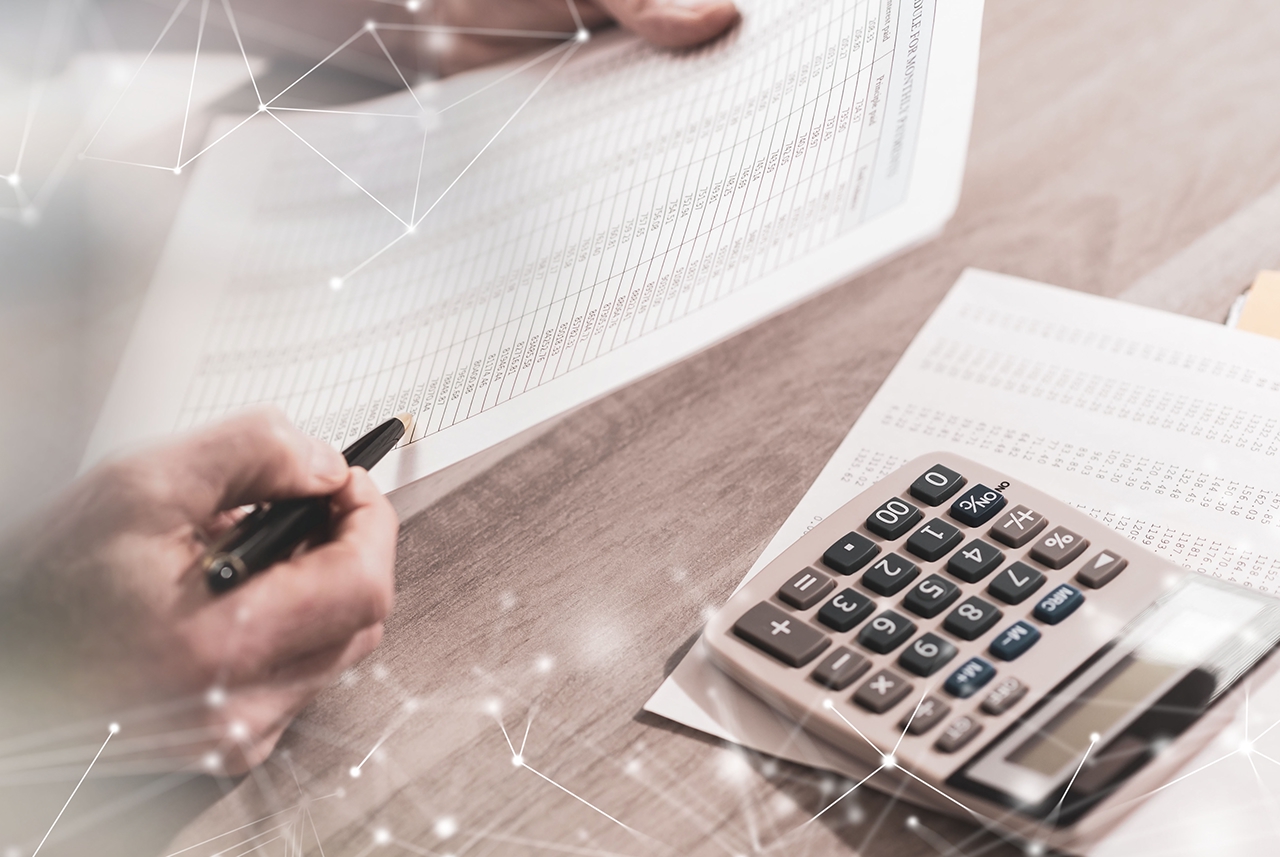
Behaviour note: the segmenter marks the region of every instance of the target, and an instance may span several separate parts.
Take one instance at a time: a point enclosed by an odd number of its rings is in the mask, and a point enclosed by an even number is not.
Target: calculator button
[[[899,665],[911,672],[923,677],[930,676],[952,659],[957,653],[956,647],[942,638],[932,633],[926,633],[913,642],[902,654],[898,661]]]
[[[1127,560],[1113,553],[1104,550],[1086,562],[1076,577],[1081,583],[1091,588],[1100,588],[1116,577],[1127,565]]]
[[[975,484],[958,497],[951,506],[949,515],[966,526],[975,527],[984,524],[1000,511],[1007,503],[1007,499],[1000,493],[982,484]]]
[[[830,645],[830,639],[802,621],[772,604],[765,602],[752,607],[733,625],[735,634],[786,664],[797,668],[806,664]]]
[[[924,618],[933,618],[953,603],[961,593],[959,587],[940,575],[934,574],[929,576],[908,593],[902,603],[906,609]]]
[[[937,560],[958,545],[964,536],[959,529],[937,518],[932,518],[906,541],[906,549],[913,554],[927,561]]]
[[[806,569],[792,577],[778,592],[778,597],[787,604],[802,610],[808,609],[817,603],[833,589],[836,583],[830,578],[812,569]]]
[[[823,555],[823,562],[830,568],[842,574],[849,575],[866,565],[881,549],[869,539],[855,532],[851,532],[830,547]]]
[[[916,631],[916,626],[909,620],[893,611],[887,610],[875,617],[868,626],[863,629],[858,636],[858,642],[866,648],[880,654],[886,654],[905,642]]]
[[[876,562],[862,577],[863,585],[880,595],[887,596],[895,595],[912,582],[918,575],[920,570],[915,564],[895,553],[889,553]]]
[[[1035,627],[1023,621],[1018,621],[997,636],[990,644],[989,649],[990,653],[997,658],[1006,661],[1012,661],[1024,653],[1040,639],[1041,634]]]
[[[874,713],[882,713],[891,708],[911,692],[913,686],[902,677],[888,668],[879,671],[860,687],[853,696],[853,702]]]
[[[1023,505],[1018,505],[1007,512],[996,521],[989,532],[992,537],[1011,547],[1021,547],[1037,535],[1047,525],[1047,518]]]
[[[927,696],[914,710],[906,713],[898,725],[898,729],[904,729],[908,735],[919,735],[927,732],[949,714],[950,708],[947,704],[937,697]]]
[[[958,718],[951,723],[935,743],[935,749],[945,753],[954,753],[962,748],[982,730],[982,725],[971,716],[965,715]]]
[[[887,501],[874,511],[866,520],[866,529],[886,540],[897,540],[921,519],[922,513],[917,507],[896,497]]]
[[[1060,526],[1055,528],[1031,548],[1030,553],[1032,558],[1052,569],[1060,569],[1074,560],[1088,547],[1089,541],[1065,528]]]
[[[989,682],[996,674],[996,668],[982,658],[973,657],[960,666],[949,676],[944,684],[944,689],[950,694],[959,698],[968,698]]]
[[[938,463],[917,478],[910,488],[910,494],[915,498],[931,506],[939,505],[948,499],[965,484],[966,480],[962,475]]]
[[[1077,609],[1084,601],[1084,596],[1080,591],[1068,584],[1060,584],[1041,599],[1037,604],[1033,612],[1034,617],[1038,620],[1051,625],[1059,623]]]
[[[1005,559],[1004,553],[991,544],[979,539],[974,539],[950,557],[946,568],[949,573],[965,582],[973,583],[985,577],[999,566]]]
[[[993,716],[998,716],[1004,713],[1014,706],[1026,695],[1028,688],[1018,679],[1011,677],[1007,677],[997,684],[986,697],[980,706],[982,711]]]
[[[975,596],[967,599],[948,615],[943,626],[948,632],[964,640],[973,640],[991,628],[1002,616],[1001,611],[992,604]]]
[[[1008,604],[1018,604],[1043,585],[1046,579],[1044,574],[1022,562],[1015,562],[993,579],[987,589],[991,595]]]
[[[825,658],[813,672],[811,676],[818,683],[837,691],[844,690],[869,669],[871,663],[869,659],[844,647],[838,647]]]
[[[852,589],[845,589],[840,592],[819,610],[817,617],[821,623],[838,632],[847,632],[867,618],[875,610],[875,602],[865,595]]]

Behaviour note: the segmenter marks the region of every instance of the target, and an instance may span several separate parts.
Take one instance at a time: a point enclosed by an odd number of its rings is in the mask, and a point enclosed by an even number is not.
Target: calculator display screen
[[[1056,775],[1065,765],[1079,759],[1092,742],[1090,736],[1105,734],[1129,712],[1180,671],[1180,666],[1125,657],[1068,707],[1049,722],[1040,732],[1017,748],[1008,757],[1009,761],[1048,776]]]

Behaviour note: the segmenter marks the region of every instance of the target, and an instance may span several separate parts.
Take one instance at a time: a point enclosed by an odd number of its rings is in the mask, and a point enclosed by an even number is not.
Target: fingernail
[[[340,481],[345,478],[348,468],[346,461],[340,452],[328,444],[311,437],[310,442],[312,447],[311,458],[311,468],[314,473],[328,481]]]

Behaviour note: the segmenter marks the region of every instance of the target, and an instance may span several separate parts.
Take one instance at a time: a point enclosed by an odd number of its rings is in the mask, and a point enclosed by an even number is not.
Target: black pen
[[[209,589],[215,593],[225,592],[291,554],[301,543],[321,530],[329,522],[329,497],[306,497],[261,504],[211,546],[201,562]],[[407,413],[386,421],[356,441],[342,452],[349,466],[369,469],[384,457],[404,435],[413,420]]]

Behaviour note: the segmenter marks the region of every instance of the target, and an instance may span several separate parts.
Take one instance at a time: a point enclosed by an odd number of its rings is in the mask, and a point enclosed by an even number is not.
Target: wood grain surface
[[[795,830],[843,786],[833,778],[741,752],[641,712],[642,704],[695,638],[707,612],[725,599],[807,488],[928,315],[965,266],[975,266],[1115,296],[1280,183],[1280,4],[1266,0],[988,0],[972,148],[959,212],[939,239],[682,363],[560,419],[556,424],[419,488],[434,503],[402,525],[396,606],[381,650],[307,709],[266,766],[237,784],[179,835],[170,852],[283,810],[260,828],[299,818],[300,854],[598,855],[905,854],[1021,854],[959,820],[919,813],[923,827],[907,828],[911,807],[865,788],[806,828]],[[1193,311],[1220,319],[1242,282],[1207,285]],[[202,856],[245,836],[243,831],[183,853]],[[500,722],[529,765],[516,768]],[[1160,304],[1160,283],[1146,281],[1143,301]],[[288,853],[279,839],[259,853]],[[355,779],[349,773],[377,745]]]

